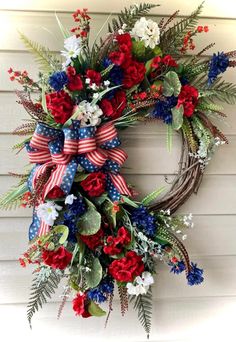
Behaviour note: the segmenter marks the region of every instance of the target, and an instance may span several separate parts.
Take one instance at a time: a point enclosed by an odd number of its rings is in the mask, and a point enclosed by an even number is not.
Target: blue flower
[[[209,63],[208,80],[208,85],[211,85],[215,80],[219,74],[224,73],[229,65],[229,60],[228,56],[223,53],[225,52],[218,52],[218,54],[213,54],[212,58]]]
[[[178,274],[182,273],[185,269],[185,265],[183,261],[180,261],[176,264],[172,265],[170,272],[173,272],[174,274]]]
[[[165,97],[167,98],[164,100],[158,100],[155,105],[153,110],[152,115],[157,118],[162,119],[164,123],[169,124],[173,123],[172,122],[172,114],[171,109],[177,105],[178,99],[177,97],[173,96],[169,97]]]
[[[111,70],[108,75],[108,79],[114,84],[112,85],[121,85],[123,81],[124,75],[122,68],[116,65],[115,64]],[[103,61],[103,66],[106,68],[112,64],[111,60],[107,58],[106,57]]]
[[[113,280],[109,277],[107,277],[102,280],[102,281],[98,286],[94,288],[89,290],[87,293],[88,298],[93,301],[99,303],[101,303],[107,300],[107,294],[109,294],[113,293],[114,289],[114,284]]]
[[[68,82],[68,78],[65,71],[60,71],[52,74],[49,78],[49,85],[54,89],[57,91],[60,91]]]
[[[197,285],[203,282],[204,279],[202,275],[203,275],[203,269],[200,269],[198,268],[196,263],[191,263],[191,270],[187,276],[188,284],[188,285],[192,286],[193,285]]]
[[[77,199],[74,200],[72,204],[68,205],[68,212],[72,214],[72,215],[79,216],[83,215],[86,211],[86,206],[84,200],[82,196],[78,196]]]
[[[132,222],[136,224],[138,229],[140,229],[148,236],[154,236],[156,232],[156,230],[155,217],[148,212],[147,208],[146,208],[142,205],[141,204],[138,208],[134,209],[131,215],[131,218]]]

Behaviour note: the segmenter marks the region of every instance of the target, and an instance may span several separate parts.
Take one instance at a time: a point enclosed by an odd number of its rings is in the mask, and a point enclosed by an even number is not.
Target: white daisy
[[[83,42],[79,36],[78,38],[74,35],[70,37],[65,39],[64,44],[64,46],[65,50],[61,51],[62,57],[63,55],[66,59],[66,63],[65,61],[64,65],[67,66],[71,63],[71,59],[74,58],[75,58],[80,54],[82,47],[81,43]]]
[[[53,226],[54,222],[59,215],[57,211],[59,211],[63,208],[51,201],[48,201],[48,202],[41,204],[37,207],[37,214],[39,218],[47,224],[51,226]]]

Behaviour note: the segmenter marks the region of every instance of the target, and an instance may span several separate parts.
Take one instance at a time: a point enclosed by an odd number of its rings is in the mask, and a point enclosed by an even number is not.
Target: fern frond
[[[141,17],[147,15],[150,10],[155,7],[160,6],[158,5],[146,3],[142,3],[135,5],[131,5],[128,9],[126,8],[119,14],[117,19],[113,18],[111,24],[108,24],[108,29],[110,33],[116,32],[121,28],[123,24],[127,24],[127,30],[131,30],[133,26],[136,21]]]
[[[61,278],[55,270],[51,269],[47,276],[45,276],[43,280],[39,282],[38,277],[34,277],[31,288],[31,292],[28,305],[27,306],[27,318],[30,326],[32,329],[32,325],[31,323],[33,315],[40,309],[38,308],[42,308],[43,304],[47,303],[48,299],[55,293],[55,290],[58,286],[61,279]]]
[[[197,143],[194,137],[194,134],[190,123],[185,117],[183,122],[182,129],[182,130],[186,140],[187,140],[188,144],[190,148],[191,152],[195,153],[197,150]]]
[[[149,194],[142,200],[142,204],[146,206],[147,205],[154,201],[165,189],[165,187],[162,187],[158,189]]]
[[[50,72],[54,70],[58,70],[59,68],[59,62],[56,57],[52,55],[50,51],[46,48],[35,42],[27,38],[23,33],[19,32],[20,36],[21,39],[26,47],[35,57],[36,62],[38,63],[40,67],[43,72]]]
[[[20,182],[20,184],[13,186],[7,193],[3,194],[1,198],[0,199],[0,208],[5,210],[9,210],[14,209],[20,206],[21,204],[21,199],[22,197],[28,190],[27,184],[25,183],[21,184]]]
[[[201,3],[198,7],[191,15],[187,17],[182,19],[176,23],[161,35],[161,39],[160,46],[164,54],[175,54],[178,49],[182,47],[183,39],[184,37],[189,31],[194,30],[198,22],[198,16],[199,16],[201,12],[203,7],[203,3]]]
[[[203,96],[208,98],[211,100],[219,100],[226,103],[231,104],[235,104],[236,102],[236,85],[233,84],[225,81],[220,81],[222,82],[215,82],[209,89],[203,88],[205,89],[200,89],[198,90],[203,92]]]
[[[151,327],[152,307],[152,291],[150,286],[147,294],[137,296],[134,303],[134,308],[138,313],[138,318],[145,331],[147,335],[147,338],[149,338]]]

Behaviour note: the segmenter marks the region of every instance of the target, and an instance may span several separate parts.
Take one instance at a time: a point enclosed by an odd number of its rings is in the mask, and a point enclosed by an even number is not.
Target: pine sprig
[[[43,72],[49,72],[54,70],[58,70],[60,68],[59,63],[59,62],[55,56],[46,48],[35,42],[27,38],[23,33],[19,32],[20,36],[21,39],[26,47],[35,57],[36,62],[38,63],[40,67]]]
[[[51,269],[47,276],[46,274],[43,280],[39,282],[38,276],[37,278],[36,276],[33,280],[31,288],[31,292],[28,305],[27,306],[27,318],[30,326],[32,329],[32,323],[31,323],[33,315],[40,309],[38,308],[42,308],[43,304],[47,303],[48,299],[55,293],[55,290],[58,286],[61,279],[61,278],[55,270]]]
[[[130,6],[128,9],[126,8],[118,15],[118,19],[113,18],[111,24],[108,24],[108,29],[110,33],[116,32],[121,28],[123,24],[127,25],[126,29],[129,30],[133,27],[134,23],[141,17],[147,15],[149,11],[153,8],[154,8],[160,5],[158,5],[147,3],[140,3],[142,4]]]
[[[142,295],[138,295],[134,303],[134,308],[138,313],[138,318],[145,331],[147,335],[147,338],[149,338],[151,327],[152,307],[152,291],[150,286],[147,294]]]
[[[161,39],[160,46],[164,54],[176,54],[176,52],[181,46],[182,48],[183,39],[184,37],[189,31],[194,30],[198,22],[198,16],[199,16],[201,12],[203,7],[203,3],[201,3],[198,7],[191,15],[187,17],[182,19],[175,24],[167,30],[161,35]]]

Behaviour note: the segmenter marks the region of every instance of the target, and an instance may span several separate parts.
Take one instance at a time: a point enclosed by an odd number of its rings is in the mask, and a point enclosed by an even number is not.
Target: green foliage
[[[40,68],[42,71],[47,73],[60,68],[59,62],[56,57],[52,55],[52,54],[48,49],[33,41],[27,38],[23,33],[19,32],[20,36],[21,39],[26,47],[35,57],[36,62],[39,64]]]
[[[192,125],[194,132],[198,138],[201,143],[201,155],[202,157],[206,157],[208,153],[208,150],[212,144],[214,140],[214,138],[212,134],[209,129],[206,128],[199,117],[195,116],[194,116],[192,120]]]
[[[179,48],[181,48],[183,44],[183,39],[184,37],[189,31],[194,30],[198,22],[198,16],[199,16],[201,12],[203,7],[203,3],[201,3],[195,11],[189,16],[180,20],[167,30],[161,35],[161,39],[160,46],[164,54],[173,54],[175,55]]]
[[[166,96],[170,96],[174,95],[176,98],[179,94],[181,89],[181,83],[178,76],[176,72],[172,71],[170,71],[164,76],[163,89],[163,95]]]
[[[213,84],[209,89],[203,88],[205,89],[198,89],[202,92],[202,96],[214,101],[218,100],[232,105],[236,103],[236,85],[233,84],[225,81],[220,81],[213,83]]]
[[[182,127],[183,121],[184,108],[183,105],[178,106],[180,107],[175,107],[171,109],[172,115],[172,127],[174,130],[178,130]]]
[[[145,331],[147,335],[147,338],[149,338],[149,336],[151,328],[152,306],[152,295],[151,286],[146,294],[142,295],[138,295],[134,303],[134,308],[138,313],[138,318]]]
[[[100,282],[102,278],[102,271],[103,271],[102,267],[98,258],[94,257],[93,258],[92,254],[88,262],[87,267],[89,267],[90,271],[84,273],[84,277],[88,288],[93,288],[97,286]]]
[[[88,312],[93,316],[100,317],[106,315],[106,312],[99,307],[99,305],[92,301],[91,301],[88,306]]]
[[[67,239],[67,238],[69,234],[69,230],[67,226],[63,225],[57,225],[59,226],[54,226],[53,230],[50,231],[53,233],[60,234],[61,236],[59,240],[60,245],[61,244],[64,244]]]
[[[165,190],[165,187],[162,187],[154,191],[149,194],[142,200],[142,204],[145,206],[149,205],[152,202]]]
[[[37,275],[33,280],[31,288],[31,292],[28,305],[27,306],[27,317],[30,327],[32,328],[31,322],[32,320],[33,315],[40,309],[38,308],[42,308],[43,304],[47,303],[49,297],[50,299],[53,293],[55,293],[55,290],[58,286],[61,279],[61,276],[58,275],[55,270],[51,269],[40,283]]]
[[[124,24],[128,25],[127,26],[127,30],[130,30],[138,19],[147,14],[153,8],[159,6],[159,5],[152,4],[146,3],[140,3],[142,4],[135,5],[131,5],[128,9],[126,8],[118,15],[118,19],[112,18],[112,23],[107,25],[110,33],[115,32],[119,30],[122,26]]]
[[[195,139],[191,124],[190,123],[189,121],[185,116],[183,120],[182,131],[186,140],[187,141],[190,148],[191,152],[196,152],[197,148],[197,143]]]
[[[21,199],[24,194],[28,191],[28,188],[26,183],[19,184],[14,186],[6,193],[0,198],[0,208],[3,209],[7,210],[14,209],[20,206],[21,204]]]
[[[86,199],[86,200],[88,207],[88,208],[84,215],[81,216],[77,224],[79,231],[80,234],[85,235],[92,235],[96,233],[100,229],[101,223],[101,216],[99,212],[97,212],[96,208],[93,204],[93,203]]]

